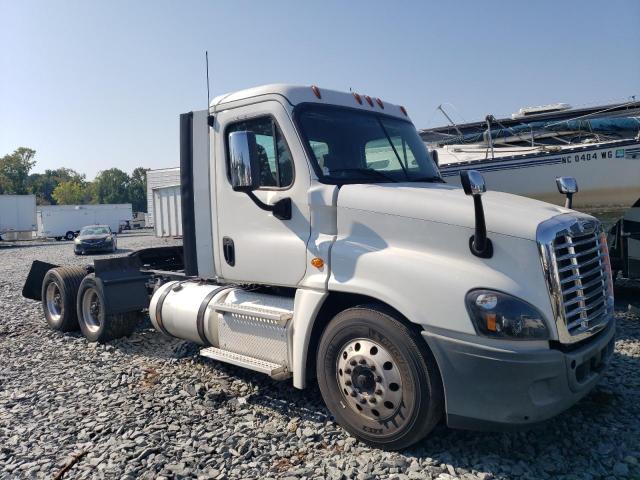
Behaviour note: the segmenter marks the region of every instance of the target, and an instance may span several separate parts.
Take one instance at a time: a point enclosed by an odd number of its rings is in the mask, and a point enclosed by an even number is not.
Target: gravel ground
[[[420,445],[400,453],[385,453],[357,442],[332,421],[315,387],[303,392],[294,389],[289,382],[275,382],[261,375],[197,357],[196,346],[160,335],[146,321],[133,336],[104,346],[88,343],[78,334],[64,335],[47,329],[39,303],[23,299],[19,294],[32,259],[64,264],[84,264],[89,259],[73,256],[71,243],[23,242],[0,250],[0,478],[50,478],[74,460],[64,478],[246,478],[269,477],[312,478],[484,479],[521,478],[640,478],[640,317],[627,311],[627,303],[639,301],[638,289],[623,289],[618,296],[618,335],[614,358],[608,373],[595,390],[567,412],[535,429],[514,433],[482,433],[451,430],[441,425]],[[147,235],[121,235],[121,254],[137,248],[168,243]]]

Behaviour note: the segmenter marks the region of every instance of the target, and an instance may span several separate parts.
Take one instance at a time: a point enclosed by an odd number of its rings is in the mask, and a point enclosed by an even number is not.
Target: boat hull
[[[448,183],[459,184],[459,171],[472,169],[481,172],[485,178],[487,187],[494,190],[517,194],[560,205],[564,204],[565,198],[557,190],[555,178],[561,176],[576,177],[580,192],[573,197],[573,209],[628,208],[640,198],[640,140],[632,141],[619,141],[564,149],[560,152],[554,153],[534,154],[450,163],[440,166],[442,176]]]

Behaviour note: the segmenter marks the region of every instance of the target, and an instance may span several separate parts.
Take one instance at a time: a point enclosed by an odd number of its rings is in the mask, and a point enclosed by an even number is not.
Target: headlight
[[[471,318],[478,333],[488,337],[518,340],[543,340],[549,338],[549,332],[543,316],[536,308],[524,301],[508,294],[491,290],[479,289],[470,291],[466,296],[466,304]]]
[[[112,242],[112,238],[110,237],[106,237],[105,240],[106,243],[110,243]]]
[[[74,240],[75,245],[76,244],[80,244],[81,243],[80,239],[76,237]]]

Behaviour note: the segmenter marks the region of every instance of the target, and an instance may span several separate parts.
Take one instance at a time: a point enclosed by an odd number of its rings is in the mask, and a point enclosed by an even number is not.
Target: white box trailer
[[[36,218],[36,199],[35,195],[0,195],[0,235],[15,232],[30,232],[35,231],[37,227]]]
[[[86,225],[99,224],[109,225],[113,232],[118,232],[127,221],[132,222],[132,204],[74,205],[38,206],[37,223],[37,233],[39,237],[60,239],[65,238],[71,241],[80,229]]]
[[[181,194],[180,185],[172,185],[174,186],[162,187],[153,189],[153,224],[156,237],[169,237],[182,236]]]
[[[173,167],[171,168],[167,168],[151,170],[147,170],[147,211],[149,220],[146,224],[147,227],[153,227],[154,214],[153,216],[154,201],[153,190],[159,188],[180,185],[180,167]]]

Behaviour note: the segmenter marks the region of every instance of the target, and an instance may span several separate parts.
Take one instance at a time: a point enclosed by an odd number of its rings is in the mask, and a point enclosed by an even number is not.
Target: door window
[[[288,188],[293,182],[293,164],[292,157],[280,128],[272,117],[261,117],[234,123],[228,126],[226,131],[227,145],[227,153],[229,133],[239,131],[250,131],[255,134],[260,166],[260,186],[267,188]]]

